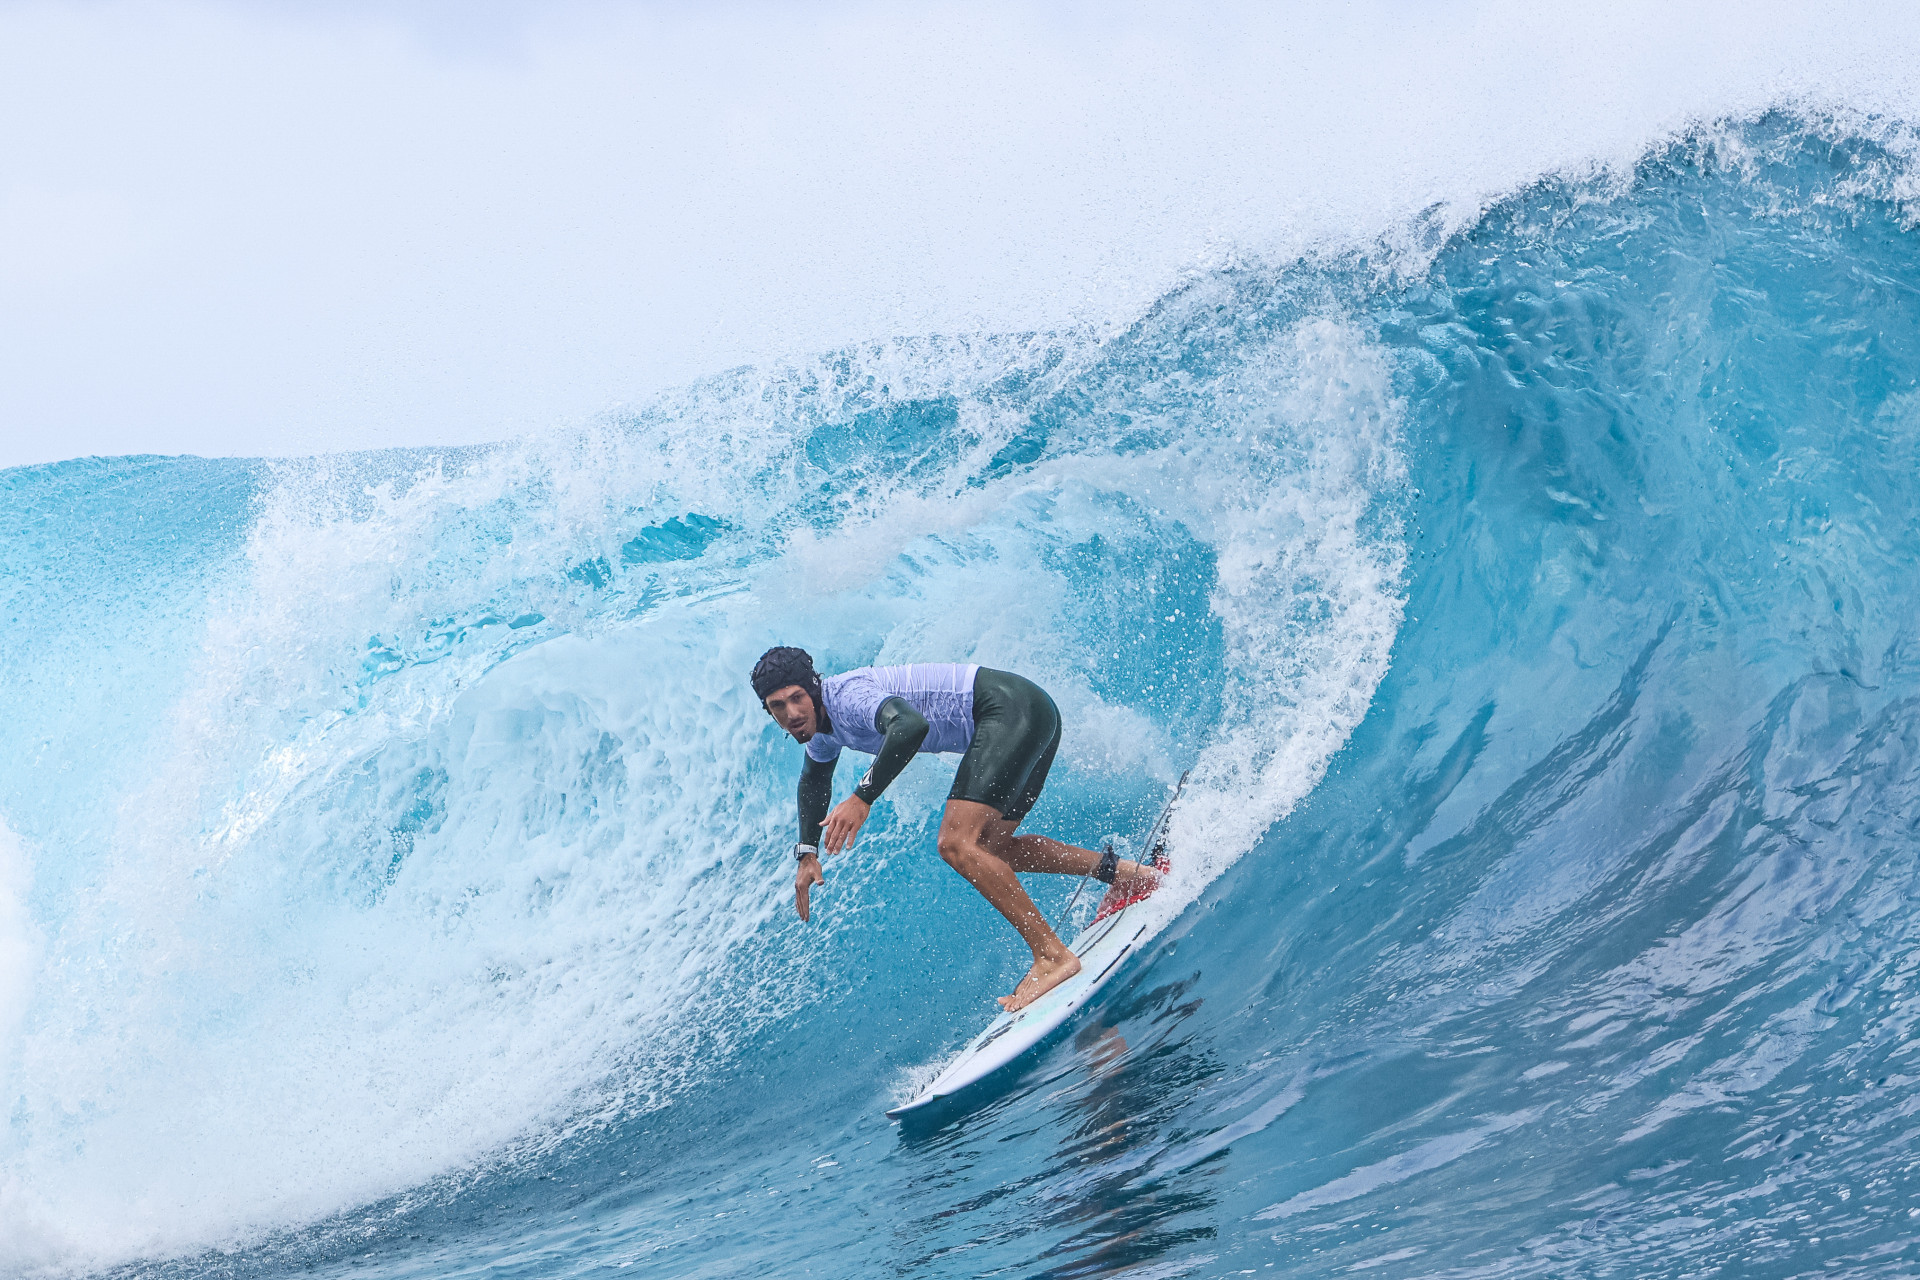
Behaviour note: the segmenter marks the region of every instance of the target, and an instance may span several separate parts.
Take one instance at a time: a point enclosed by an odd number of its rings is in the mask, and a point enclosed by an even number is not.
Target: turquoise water
[[[1911,1063],[1920,782],[1920,281],[1906,131],[1780,115],[1678,139],[1620,178],[1540,183],[1456,232],[1420,225],[1371,253],[1218,270],[1183,284],[1123,333],[909,339],[722,375],[596,427],[494,448],[276,463],[118,458],[0,471],[0,703],[12,747],[0,760],[0,1269],[11,1275],[722,1276],[1903,1275],[1913,1273],[1920,1071]],[[1024,968],[1016,940],[930,848],[952,762],[922,761],[899,782],[803,927],[791,915],[788,851],[798,754],[756,712],[743,673],[769,643],[804,643],[826,664],[968,658],[1029,673],[1055,693],[1070,729],[1034,827],[1081,840],[1128,839],[1191,765],[1157,942],[989,1106],[933,1129],[901,1130],[882,1116],[965,1042]],[[1043,907],[1063,912],[1072,886],[1036,882]]]

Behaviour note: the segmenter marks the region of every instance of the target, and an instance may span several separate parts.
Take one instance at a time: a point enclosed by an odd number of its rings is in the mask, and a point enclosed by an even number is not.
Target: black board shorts
[[[1013,673],[980,667],[975,678],[973,708],[975,731],[960,764],[948,798],[988,804],[1013,823],[1022,820],[1037,801],[1061,740],[1061,716],[1049,695],[1035,683]]]

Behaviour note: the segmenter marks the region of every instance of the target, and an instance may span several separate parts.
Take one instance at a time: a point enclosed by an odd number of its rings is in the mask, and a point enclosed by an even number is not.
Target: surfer
[[[766,710],[806,751],[798,789],[800,837],[796,850],[795,908],[803,922],[810,918],[810,888],[825,883],[818,853],[838,854],[850,846],[874,803],[917,752],[963,752],[937,837],[939,854],[1004,916],[1033,952],[1033,966],[1000,1005],[1010,1011],[1023,1008],[1079,971],[1080,961],[1049,926],[1016,877],[1021,872],[1092,875],[1124,894],[1148,891],[1157,880],[1155,869],[1037,835],[1014,833],[1041,793],[1061,738],[1060,712],[1044,689],[1019,675],[972,664],[926,664],[859,668],[822,679],[805,650],[784,646],[768,649],[751,672],[751,684]],[[836,761],[847,746],[875,758],[852,793],[829,811]]]

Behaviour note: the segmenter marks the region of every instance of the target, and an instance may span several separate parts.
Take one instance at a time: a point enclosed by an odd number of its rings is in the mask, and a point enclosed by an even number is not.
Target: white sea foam
[[[31,913],[28,901],[33,866],[26,843],[0,818],[0,1113],[5,1113],[30,1086],[25,1066],[25,1022],[34,992],[43,939]],[[62,1257],[60,1234],[31,1201],[18,1171],[0,1163],[0,1223],[6,1227],[5,1243],[0,1245],[0,1259],[20,1268],[50,1265]]]
[[[1195,763],[1189,798],[1177,809],[1171,830],[1182,858],[1161,910],[1175,912],[1311,790],[1364,715],[1387,668],[1403,613],[1404,546],[1397,521],[1380,506],[1405,479],[1398,447],[1402,408],[1392,394],[1386,358],[1354,329],[1327,318],[1296,326],[1281,360],[1260,372],[1266,385],[1239,389],[1240,399],[1259,408],[1248,422],[1234,424],[1258,450],[1299,450],[1302,462],[1276,483],[1225,483],[1204,514],[1219,552],[1219,580],[1211,604],[1223,623],[1230,661],[1219,729]]]
[[[30,912],[28,898],[32,876],[32,861],[26,845],[0,817],[0,1107],[10,1095],[12,1064],[20,1031],[31,998],[41,939]]]

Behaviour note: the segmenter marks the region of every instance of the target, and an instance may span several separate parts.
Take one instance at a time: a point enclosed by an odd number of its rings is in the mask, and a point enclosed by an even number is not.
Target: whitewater
[[[1197,269],[1124,326],[898,338],[731,370],[588,424],[491,446],[379,451],[287,461],[101,457],[0,471],[0,1116],[0,1274],[12,1276],[1121,1276],[1888,1276],[1920,1273],[1920,1068],[1914,1063],[1920,879],[1920,133],[1890,119],[1804,109],[1727,120],[1667,136],[1626,165],[1553,174],[1471,212],[1438,207],[1361,246]],[[953,762],[921,759],[895,784],[801,926],[790,910],[796,752],[756,708],[744,674],[769,644],[805,644],[825,668],[967,660],[1023,672],[1053,693],[1068,727],[1035,827],[1126,847],[1190,767],[1155,943],[983,1109],[919,1130],[884,1119],[981,1027],[1026,965],[1013,935],[931,849]],[[1034,881],[1042,909],[1064,913],[1073,886]]]

